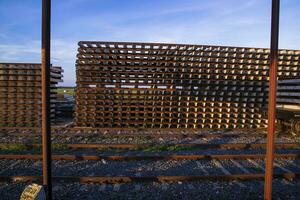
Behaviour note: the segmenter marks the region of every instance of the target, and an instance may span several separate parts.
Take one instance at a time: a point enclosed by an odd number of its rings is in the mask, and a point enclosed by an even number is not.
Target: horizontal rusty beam
[[[210,148],[214,148],[235,149],[250,149],[261,148],[265,148],[266,144],[265,143],[259,144],[245,144],[241,143],[223,144],[202,144],[188,143],[184,143],[182,144],[66,144],[67,147],[72,148],[140,148],[153,146],[166,146],[170,147],[172,146],[187,147],[191,147],[206,148],[206,149]],[[276,149],[277,148],[281,148],[279,149],[286,148],[295,148],[300,147],[300,143],[282,143],[280,144],[279,143],[275,144]]]
[[[85,149],[96,148],[96,149],[101,148],[110,148],[127,149],[146,148],[154,146],[159,148],[160,147],[190,147],[204,149],[253,149],[264,148],[266,147],[266,143],[221,143],[217,144],[199,143],[176,143],[170,144],[148,143],[141,144],[119,143],[91,143],[87,144],[83,143],[57,143],[57,145],[62,146],[69,148],[79,149],[81,148]],[[300,143],[276,143],[275,148],[279,149],[296,148],[300,148]],[[2,146],[24,145],[23,143],[0,143],[0,150]],[[41,144],[31,144],[27,143],[26,146],[31,147],[41,147]]]
[[[98,161],[102,160],[119,161],[128,161],[151,160],[199,160],[204,159],[208,160],[213,159],[265,159],[265,154],[203,154],[197,155],[148,155],[126,156],[111,156],[99,155],[101,156],[95,155],[52,155],[52,160],[63,160],[74,161],[83,160]],[[42,160],[42,155],[25,154],[1,154],[0,159],[21,159]],[[300,154],[294,153],[290,153],[286,154],[275,154],[275,158],[300,158]]]

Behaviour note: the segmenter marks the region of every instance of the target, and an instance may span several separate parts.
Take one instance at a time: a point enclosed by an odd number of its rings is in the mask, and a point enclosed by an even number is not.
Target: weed
[[[178,145],[152,145],[150,146],[149,146],[145,148],[141,148],[138,150],[142,150],[146,152],[152,152],[169,151],[174,151],[191,150],[195,148],[195,147],[184,146]]]
[[[68,148],[68,146],[66,144],[62,143],[52,143],[52,150],[67,150]]]

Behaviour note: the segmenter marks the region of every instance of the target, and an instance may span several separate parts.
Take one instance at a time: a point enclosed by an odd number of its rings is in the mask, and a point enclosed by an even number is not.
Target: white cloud
[[[52,38],[52,63],[56,65],[61,65],[65,70],[64,76],[65,85],[71,85],[75,84],[75,67],[77,48],[77,42],[81,40],[125,41],[160,42],[222,45],[239,46],[269,47],[270,21],[270,6],[268,1],[254,0],[241,1],[239,0],[221,0],[207,1],[192,0],[188,1],[175,1],[171,4],[161,1],[154,3],[150,10],[140,5],[118,10],[120,11],[101,12],[94,9],[87,13],[75,15],[68,19],[63,18],[58,22],[60,26],[54,26],[52,30],[60,37]],[[17,62],[40,62],[40,41],[35,40],[21,44],[0,44],[0,61]],[[297,21],[295,20],[295,25],[285,27],[281,26],[284,30],[280,32],[280,47],[285,48],[299,48],[300,42],[299,35],[291,36],[290,32],[297,33],[300,27],[296,25]],[[62,10],[70,6],[75,9],[86,0],[66,0],[61,5],[60,9]],[[292,19],[297,19],[295,16],[285,16],[284,20],[290,24]],[[0,38],[6,36],[0,34]],[[194,13],[193,17],[190,13]]]
[[[72,41],[68,42],[63,40],[58,39],[54,39],[53,41],[52,39],[52,48],[51,52],[52,54],[52,58],[54,62],[65,62],[66,60],[70,60],[76,58],[77,46],[77,42]]]
[[[40,41],[33,40],[33,41],[22,44],[0,44],[0,60],[3,61],[7,61],[22,60],[26,61],[35,60],[35,62],[39,62],[36,58],[40,57],[41,51],[41,46]],[[55,62],[64,62],[71,59],[74,59],[76,55],[76,51],[77,47],[76,43],[72,42],[67,42],[63,40],[59,40],[53,39],[51,42],[51,51],[52,61]]]
[[[63,40],[57,39],[53,39],[51,45],[51,64],[61,66],[64,68],[64,81],[63,85],[75,85],[75,65],[77,46],[77,42],[68,42]],[[22,44],[0,44],[0,62],[26,62],[41,63],[41,48],[40,41],[33,40],[33,41]]]
[[[20,61],[18,60],[32,61],[34,58],[35,57],[40,55],[40,48],[37,42],[34,41],[31,43],[21,45],[17,44],[0,44],[0,60],[3,61]]]

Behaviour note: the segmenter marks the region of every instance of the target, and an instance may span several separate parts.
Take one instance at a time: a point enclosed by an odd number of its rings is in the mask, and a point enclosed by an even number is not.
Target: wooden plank
[[[268,89],[269,49],[199,45],[144,43],[109,42],[81,41],[79,45],[76,68],[77,85],[76,96],[75,120],[77,126],[109,127],[190,128],[205,128],[264,127],[266,121],[263,110],[267,103]],[[294,78],[300,75],[299,56],[300,51],[292,50],[280,50],[279,57],[279,68],[278,73],[280,78]]]
[[[40,123],[41,107],[41,100],[40,96],[41,92],[41,65],[36,63],[0,63],[0,92],[1,90],[0,99],[0,117],[1,119],[0,128],[7,128],[8,125],[9,128],[20,127],[38,127]],[[51,115],[52,121],[55,116],[56,108],[55,104],[57,96],[55,89],[57,83],[62,81],[62,74],[63,70],[59,67],[54,66],[50,68],[51,84],[51,106]]]

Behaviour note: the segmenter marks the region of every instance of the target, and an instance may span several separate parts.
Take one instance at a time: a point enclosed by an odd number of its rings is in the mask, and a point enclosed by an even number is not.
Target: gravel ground
[[[263,199],[263,181],[241,181],[232,181],[231,182],[209,181],[161,183],[155,182],[146,183],[108,184],[88,184],[55,182],[53,186],[54,195],[55,199],[168,199]],[[182,160],[140,161],[112,161],[103,160],[99,161],[53,161],[53,176],[145,176],[168,175],[198,175],[215,174],[238,173],[245,173],[246,170],[251,173],[263,173],[264,165],[264,160],[235,160],[235,162],[230,160],[200,160],[196,161]],[[75,135],[79,133],[74,131],[74,135],[52,135],[52,141],[58,143],[158,143],[162,144],[179,143],[242,143],[265,142],[265,138],[262,133],[261,136],[257,136],[257,132],[228,131],[223,134],[236,134],[238,137],[220,138],[199,138],[187,135],[186,137],[168,136],[151,137],[152,131],[147,131],[144,136],[125,136],[121,133],[134,133],[129,131],[120,131],[112,132],[119,135],[113,136],[104,132],[88,132],[87,136]],[[73,150],[70,149],[66,150],[56,150],[52,153],[58,154],[103,155],[127,155],[180,154],[229,154],[252,153],[265,153],[263,149],[249,150],[194,149],[190,150],[168,151],[158,152],[154,151],[118,150],[81,149]],[[29,160],[0,160],[0,175],[6,176],[19,175],[42,175],[42,162]],[[282,179],[278,179],[274,181],[274,199],[300,199],[300,184],[299,180],[289,181]],[[12,182],[14,183],[0,183],[0,189],[1,199],[18,199],[26,183]],[[40,136],[35,136],[9,135],[9,133],[0,133],[0,143],[36,143],[40,142]],[[293,171],[300,172],[300,159],[276,159],[275,172],[282,172]],[[276,138],[276,142],[300,142],[300,137],[281,136]],[[289,150],[277,150],[276,153],[300,153],[300,149],[291,149]],[[194,132],[194,134],[219,134],[221,131],[207,131],[205,132]],[[20,153],[34,153],[30,149]],[[17,153],[8,151],[7,153]],[[169,135],[174,132],[168,132]]]
[[[147,143],[157,143],[161,144],[172,143],[238,143],[250,143],[254,142],[259,143],[265,143],[265,132],[261,131],[255,131],[251,130],[243,131],[228,131],[224,132],[216,131],[207,131],[188,133],[184,131],[161,131],[160,133],[156,132],[154,133],[150,130],[145,132],[143,136],[137,135],[144,132],[124,131],[118,131],[114,130],[108,131],[89,131],[85,132],[79,131],[74,131],[66,129],[60,133],[66,133],[59,135],[59,131],[55,130],[52,136],[52,141],[56,143],[131,143],[136,143],[140,144]],[[40,134],[32,135],[30,136],[22,135],[22,133],[30,133],[30,131],[4,131],[0,131],[0,143],[39,143],[41,140]],[[281,135],[277,137],[276,136],[275,141],[279,143],[282,142],[288,143],[289,142],[300,142],[300,137],[298,136],[296,137],[288,135]],[[202,138],[196,137],[200,134],[214,135],[218,134],[227,135],[235,135],[232,137]],[[123,134],[132,134],[136,136],[127,136]],[[178,134],[187,134],[184,136],[178,136]],[[20,132],[21,136],[16,134]],[[155,138],[151,136],[156,135]]]
[[[263,181],[234,181],[228,182],[210,181],[160,183],[155,182],[145,183],[107,184],[87,184],[54,182],[53,187],[54,195],[55,199],[157,199],[257,199],[262,199],[263,189]],[[240,166],[237,166],[230,160],[204,160],[194,161],[184,160],[176,161],[172,160],[166,161],[103,161],[53,161],[53,176],[114,176],[144,176],[167,175],[191,175],[224,174],[222,167],[227,171],[232,174],[244,173],[241,166],[251,173],[263,173],[263,170],[247,160],[235,160]],[[0,160],[0,175],[42,175],[42,161],[18,160]],[[300,184],[299,180],[291,181],[280,179],[274,181],[274,199],[299,199],[300,195]],[[15,183],[0,183],[0,191],[2,199],[18,199],[26,184],[14,182]],[[276,159],[280,167],[275,166],[274,172],[287,172],[279,168],[283,166],[285,170],[292,170],[300,172],[299,159],[295,160],[289,159]],[[262,168],[264,168],[264,162],[261,160],[252,160]]]
[[[99,161],[53,161],[52,165],[53,175],[56,176],[128,176],[135,176],[138,174],[142,176],[175,175],[205,175],[205,171],[211,174],[225,174],[216,162],[232,174],[239,174],[244,173],[240,165],[250,172],[264,173],[265,172],[247,160],[236,160],[232,162],[231,160],[200,160],[196,161],[186,160],[181,160],[141,161],[112,161],[103,160]],[[42,171],[42,161],[24,160],[0,160],[0,175],[8,176],[25,175],[41,175]],[[295,172],[300,172],[300,165],[297,165],[298,160],[284,159],[276,159],[277,166],[275,166],[274,171],[279,173],[283,172],[282,167],[287,170],[292,170]],[[261,160],[254,161],[260,165],[264,169],[264,162]],[[237,162],[239,165],[235,165]]]
[[[92,148],[90,149],[55,149],[51,152],[56,155],[66,154],[67,155],[83,155],[106,156],[142,156],[163,155],[161,156],[168,155],[201,155],[206,154],[204,155],[225,154],[266,154],[265,149],[243,149],[239,150],[233,149],[201,149],[193,148],[189,150],[170,150],[148,149],[135,150],[117,149],[102,149]],[[0,150],[0,154],[41,154],[40,151],[32,150],[24,150],[20,151],[12,150]],[[300,153],[300,149],[296,148],[291,149],[277,149],[273,152],[280,154],[289,153]]]
[[[88,200],[103,199],[130,199],[134,200],[151,199],[178,199],[183,200],[196,199],[205,200],[209,199],[232,200],[240,199],[251,200],[263,199],[263,181],[244,181],[243,183],[245,187],[241,187],[237,182],[202,181],[200,182],[186,182],[164,183],[152,183],[134,184],[132,183],[117,185],[96,184],[64,183],[53,182],[53,189],[54,199],[61,200],[65,200],[84,199]],[[273,199],[278,200],[295,200],[299,199],[300,193],[299,189],[300,185],[300,181],[290,181],[275,179],[273,185]],[[9,200],[18,199],[22,191],[26,185],[26,183],[0,183],[1,200]]]

